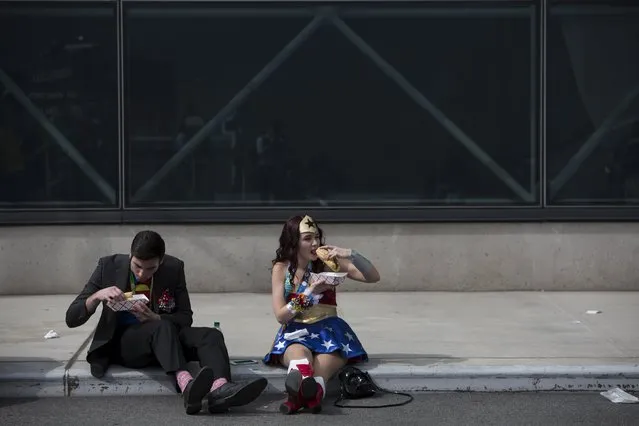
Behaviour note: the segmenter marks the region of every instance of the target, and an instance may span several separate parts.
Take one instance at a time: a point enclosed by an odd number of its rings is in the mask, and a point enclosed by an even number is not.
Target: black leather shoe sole
[[[91,364],[90,368],[92,376],[99,379],[103,378],[105,374],[105,369],[102,365],[98,364]]]
[[[213,372],[209,367],[203,367],[193,380],[188,384],[183,393],[185,409],[186,409],[186,413],[190,415],[199,413],[201,411],[203,398],[210,392],[214,377]]]
[[[268,383],[266,378],[260,378],[247,383],[243,386],[237,388],[235,392],[223,398],[213,399],[211,394],[208,395],[209,411],[212,414],[225,412],[230,407],[247,405],[256,399],[265,389]]]

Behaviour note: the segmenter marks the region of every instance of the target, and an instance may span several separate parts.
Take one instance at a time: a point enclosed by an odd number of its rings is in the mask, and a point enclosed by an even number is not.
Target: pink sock
[[[176,372],[176,379],[178,386],[183,393],[185,391],[184,390],[188,384],[193,378],[189,372],[184,370],[181,370]]]
[[[213,391],[219,388],[225,384],[228,383],[228,380],[224,378],[217,378],[213,383],[211,389],[211,391]]]

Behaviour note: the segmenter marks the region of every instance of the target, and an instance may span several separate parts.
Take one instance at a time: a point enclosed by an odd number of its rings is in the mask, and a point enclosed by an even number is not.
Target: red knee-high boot
[[[317,388],[317,383],[313,377],[313,369],[308,359],[301,359],[299,360],[293,360],[289,363],[288,372],[285,385],[288,395],[288,399],[280,407],[280,411],[285,414],[292,414],[298,411],[306,405],[306,401],[315,399]]]
[[[322,402],[326,393],[325,388],[325,383],[323,378],[319,376],[315,377],[316,385],[316,390],[315,394],[313,398],[307,401],[306,405],[309,409],[314,414],[321,412],[322,406]]]

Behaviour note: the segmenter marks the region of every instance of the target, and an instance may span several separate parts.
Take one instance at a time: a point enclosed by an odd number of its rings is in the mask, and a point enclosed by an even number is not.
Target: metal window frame
[[[456,207],[377,209],[373,208],[351,209],[321,209],[317,208],[297,209],[290,208],[254,209],[148,210],[119,210],[115,211],[97,210],[71,210],[11,212],[0,212],[0,230],[3,226],[108,224],[113,225],[140,224],[260,224],[281,223],[291,215],[303,213],[309,214],[323,222],[356,223],[438,223],[461,222],[609,222],[617,221],[624,222],[636,221],[639,216],[639,207],[621,209],[612,207],[545,207],[508,208]]]
[[[534,222],[561,221],[636,221],[639,217],[639,206],[581,205],[548,205],[546,166],[546,52],[547,34],[546,30],[551,0],[533,0],[511,1],[507,3],[535,4],[536,15],[533,24],[537,31],[530,36],[535,40],[533,55],[537,55],[531,91],[536,94],[536,108],[531,114],[531,123],[537,135],[530,136],[537,141],[536,169],[540,202],[538,206],[517,206],[489,207],[485,206],[365,207],[324,208],[310,207],[189,208],[185,209],[157,208],[133,208],[126,206],[125,145],[124,88],[125,84],[123,48],[124,38],[123,6],[130,0],[105,0],[104,3],[117,3],[118,65],[118,106],[119,196],[120,208],[59,208],[0,210],[0,226],[37,225],[113,224],[208,223],[279,223],[288,216],[304,211],[325,222]],[[91,3],[101,0],[70,0],[74,3]],[[450,3],[455,6],[465,1],[449,0],[436,3]],[[487,3],[495,4],[500,2],[477,0],[473,4]],[[202,3],[215,3],[215,0],[202,0]],[[435,3],[428,0],[414,3]],[[147,0],[135,0],[139,3],[147,3]],[[57,0],[43,0],[52,3]]]

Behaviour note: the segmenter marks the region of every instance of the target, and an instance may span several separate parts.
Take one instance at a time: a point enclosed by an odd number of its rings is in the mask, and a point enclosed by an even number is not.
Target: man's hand
[[[154,312],[145,304],[140,303],[133,305],[130,312],[141,322],[156,321],[161,319],[160,315]]]
[[[112,286],[101,290],[95,293],[93,297],[97,300],[102,301],[112,302],[124,300],[124,294],[121,289],[116,286]]]
[[[85,304],[87,312],[90,315],[94,313],[100,303],[104,301],[117,301],[124,300],[124,295],[122,291],[116,286],[110,286],[112,287],[105,288],[98,291],[86,299]]]

